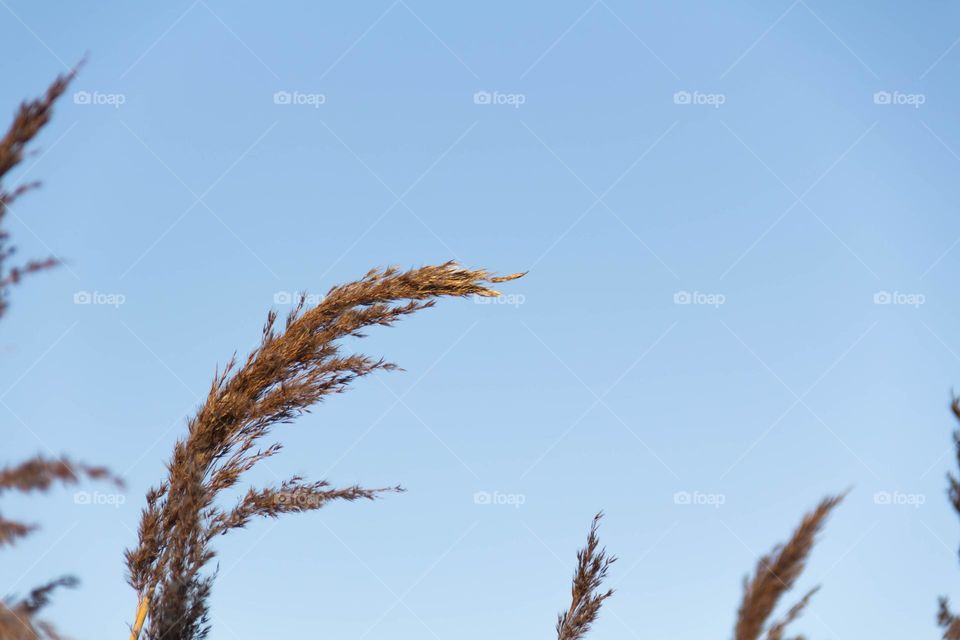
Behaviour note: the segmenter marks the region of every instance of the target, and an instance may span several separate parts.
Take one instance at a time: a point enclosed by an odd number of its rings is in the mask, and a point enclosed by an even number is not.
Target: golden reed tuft
[[[948,600],[945,596],[941,596],[938,605],[937,621],[943,632],[942,640],[960,640],[960,618],[951,611]],[[952,474],[948,474],[948,498],[955,512],[960,513],[960,481]],[[957,465],[960,466],[960,430],[954,430],[952,435]],[[960,397],[954,397],[950,405],[953,414],[956,419],[960,420]]]
[[[839,504],[843,496],[827,497],[811,512],[806,515],[787,543],[775,547],[771,553],[761,558],[752,577],[745,579],[743,597],[735,623],[734,640],[758,640],[766,629],[766,640],[784,640],[787,626],[798,618],[819,587],[815,587],[807,593],[779,619],[771,623],[769,621],[781,597],[792,588],[803,570],[808,557],[829,513]],[[571,604],[568,610],[560,614],[556,626],[557,640],[582,640],[598,618],[601,607],[605,600],[613,595],[613,590],[600,591],[610,566],[617,558],[607,555],[606,548],[600,548],[597,534],[602,512],[594,518],[585,547],[576,554],[578,560],[571,591]]]
[[[606,548],[599,548],[598,527],[603,513],[598,513],[594,518],[587,540],[586,546],[577,553],[578,560],[571,587],[571,603],[568,610],[559,615],[556,626],[557,640],[579,640],[584,638],[597,618],[603,602],[613,594],[613,590],[601,591],[601,587],[610,566],[616,561],[615,557],[607,555]]]
[[[55,102],[65,91],[77,72],[77,68],[57,78],[48,88],[44,96],[21,104],[10,127],[0,141],[0,184],[8,173],[23,161],[28,145],[50,120]],[[53,257],[29,261],[22,265],[7,268],[5,263],[14,255],[14,248],[9,245],[9,234],[0,226],[0,318],[6,313],[8,289],[19,282],[26,275],[55,266],[60,261]],[[0,185],[0,225],[8,213],[12,204],[24,194],[40,186],[39,182],[30,182],[8,189]]]
[[[50,120],[54,103],[64,92],[75,74],[76,70],[55,79],[43,97],[21,104],[10,127],[0,141],[0,224],[4,222],[13,202],[39,185],[35,181],[7,189],[3,184],[8,173],[23,161],[29,144]],[[22,493],[45,492],[55,483],[74,484],[82,477],[111,481],[120,486],[120,481],[105,468],[88,466],[65,458],[56,459],[38,456],[19,464],[0,469],[0,495],[13,491]],[[61,587],[74,587],[77,579],[65,575],[33,589],[23,598],[7,597],[0,601],[0,640],[55,640],[60,637],[52,625],[38,618],[38,614],[49,603],[52,592]],[[9,243],[9,233],[0,226],[0,318],[7,312],[9,289],[26,275],[57,265],[57,259],[31,260],[20,266],[6,268],[6,263],[15,251]],[[37,525],[8,519],[0,515],[0,547],[11,546],[37,529]]]
[[[371,499],[399,487],[368,489],[357,486],[334,490],[324,481],[309,483],[296,476],[276,487],[249,490],[231,509],[217,504],[218,495],[239,483],[242,475],[263,460],[278,453],[283,445],[258,446],[275,425],[291,421],[331,394],[342,393],[355,380],[380,370],[394,370],[394,364],[357,353],[342,353],[342,339],[363,336],[363,331],[372,326],[389,326],[405,316],[432,306],[439,297],[500,296],[484,283],[500,283],[519,278],[524,274],[496,277],[487,271],[466,269],[452,262],[402,271],[395,268],[370,270],[361,280],[332,288],[318,305],[306,309],[304,295],[278,332],[276,312],[269,312],[259,345],[239,364],[234,357],[215,378],[205,401],[188,424],[188,434],[175,445],[166,480],[148,493],[140,524],[138,545],[126,554],[130,583],[138,595],[138,615],[131,634],[136,639],[142,630],[148,640],[188,640],[204,637],[208,630],[208,599],[215,575],[202,571],[214,556],[213,539],[258,518],[318,509],[335,500]]]
[[[83,477],[110,481],[120,487],[123,483],[106,469],[73,462],[66,458],[50,459],[38,456],[14,466],[0,469],[0,496],[7,492],[14,491],[22,493],[45,492],[55,483],[76,484]],[[64,576],[32,589],[24,599],[14,599],[8,598],[0,602],[0,640],[55,640],[59,637],[52,625],[36,618],[38,614],[49,602],[52,592],[59,587],[76,587],[77,581],[73,576]],[[38,526],[0,517],[0,547],[13,546],[16,542],[37,530]]]

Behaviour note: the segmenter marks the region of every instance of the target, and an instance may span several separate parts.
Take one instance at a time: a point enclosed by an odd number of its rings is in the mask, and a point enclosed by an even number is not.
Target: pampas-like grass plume
[[[36,181],[9,188],[3,184],[8,173],[22,162],[27,153],[27,146],[50,120],[54,103],[64,92],[75,74],[75,70],[56,79],[41,98],[22,103],[10,127],[0,141],[0,225],[4,222],[10,206],[19,197],[38,186]],[[65,458],[55,459],[38,456],[19,464],[0,469],[0,496],[9,492],[46,492],[54,483],[75,484],[83,477],[121,483],[104,468],[88,466]],[[60,637],[52,625],[37,618],[40,611],[49,603],[52,592],[59,588],[76,586],[77,580],[70,576],[64,576],[35,588],[22,598],[8,596],[0,601],[0,640],[56,640]],[[52,258],[31,261],[7,269],[6,264],[15,251],[9,244],[9,233],[0,226],[0,318],[7,311],[9,288],[18,283],[24,275],[53,267],[57,261]],[[37,530],[37,525],[8,519],[0,515],[0,547],[8,547]]]
[[[11,206],[20,196],[40,186],[36,181],[9,188],[2,186],[2,182],[9,172],[22,162],[27,152],[27,146],[50,120],[54,103],[66,90],[78,70],[74,69],[70,73],[58,77],[48,88],[44,96],[21,104],[10,127],[0,141],[0,318],[6,313],[8,289],[19,282],[26,275],[56,266],[58,260],[52,257],[30,260],[23,264],[7,268],[6,263],[16,251],[9,244],[9,234],[2,226]]]
[[[826,498],[811,512],[806,514],[788,542],[774,548],[772,552],[759,560],[754,575],[745,579],[743,597],[738,613],[734,636],[735,640],[758,640],[763,633],[769,619],[782,596],[793,587],[795,582],[804,569],[806,561],[829,514],[844,497],[840,495]],[[809,592],[780,619],[769,626],[767,633],[767,640],[782,640],[787,625],[798,617],[816,590]]]
[[[0,469],[0,496],[9,491],[29,492],[34,491],[46,492],[56,481],[63,484],[76,484],[83,476],[93,479],[105,479],[111,481],[118,486],[122,486],[122,482],[103,467],[92,467],[63,458],[59,459],[50,459],[39,456],[12,467]],[[28,535],[37,528],[35,525],[9,520],[0,515],[0,547],[13,545],[18,539]]]
[[[389,326],[401,318],[432,305],[438,297],[499,296],[484,284],[508,281],[524,274],[496,277],[486,271],[465,269],[452,262],[402,271],[395,268],[370,270],[361,280],[332,288],[320,304],[305,309],[304,296],[287,318],[283,330],[276,330],[277,313],[269,313],[260,343],[240,365],[233,358],[215,378],[205,401],[188,424],[188,434],[176,443],[166,480],[148,493],[139,529],[138,545],[126,553],[129,581],[139,597],[138,614],[131,633],[134,639],[142,630],[149,640],[193,640],[205,637],[208,631],[208,601],[214,576],[203,569],[214,558],[213,538],[246,525],[250,519],[318,509],[335,500],[371,499],[396,488],[368,489],[356,486],[334,490],[324,482],[307,483],[297,476],[273,488],[249,490],[231,509],[217,503],[218,495],[237,484],[245,472],[280,450],[278,442],[262,448],[260,444],[276,424],[289,422],[331,394],[342,393],[355,379],[396,366],[383,360],[341,351],[343,338],[362,337],[365,329],[372,326]]]
[[[73,462],[66,458],[50,459],[39,456],[15,466],[0,469],[0,496],[11,491],[24,493],[35,492],[46,492],[54,483],[75,484],[83,477],[110,481],[121,487],[123,483],[103,467],[93,467]],[[52,625],[37,618],[38,613],[48,604],[53,591],[61,587],[74,587],[78,582],[71,576],[64,576],[33,589],[23,598],[8,597],[0,602],[0,640],[55,640],[59,637]],[[0,515],[0,547],[11,546],[37,529],[37,525],[7,519]]]
[[[960,618],[951,612],[948,599],[943,596],[939,599],[939,605],[937,618],[939,625],[943,631],[943,640],[960,640]],[[948,474],[948,498],[954,510],[960,515],[960,481],[952,474]],[[960,468],[960,430],[954,430],[952,435],[957,464]],[[955,418],[960,419],[960,398],[955,397],[950,405]]]
[[[571,603],[568,609],[559,615],[556,626],[557,640],[580,640],[584,638],[597,618],[603,602],[613,594],[613,590],[600,591],[607,574],[609,566],[616,561],[616,557],[607,555],[606,549],[599,546],[598,527],[603,513],[598,513],[594,518],[587,540],[586,546],[577,553],[578,560],[571,587]]]
[[[14,603],[6,603],[0,609],[0,637],[4,640],[64,640],[62,636],[58,634],[54,626],[45,621],[36,619],[38,612],[48,604],[53,591],[62,587],[72,588],[77,585],[76,579],[70,576],[65,576],[33,589],[25,598]]]

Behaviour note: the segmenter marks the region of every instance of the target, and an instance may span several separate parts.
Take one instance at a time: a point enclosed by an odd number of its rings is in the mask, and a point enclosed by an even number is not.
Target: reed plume
[[[606,549],[599,546],[598,527],[603,514],[599,512],[593,520],[585,547],[580,550],[577,555],[578,560],[571,587],[571,604],[567,610],[559,614],[556,629],[558,640],[580,640],[584,638],[597,618],[603,602],[614,594],[612,589],[601,591],[602,584],[606,577],[610,565],[616,561],[616,557],[607,555]]]
[[[59,635],[54,626],[48,622],[37,619],[37,615],[49,602],[51,594],[57,589],[63,587],[71,588],[76,586],[77,580],[70,576],[65,576],[33,589],[24,599],[11,603],[5,603],[0,609],[0,637],[4,640],[60,640],[64,637]]]
[[[55,102],[65,91],[77,72],[77,68],[56,78],[42,97],[22,103],[6,133],[0,141],[0,318],[5,314],[8,304],[8,291],[10,287],[19,283],[24,276],[53,267],[59,262],[56,258],[35,259],[9,268],[7,263],[16,251],[9,243],[9,233],[2,226],[12,204],[21,196],[39,186],[39,182],[29,182],[10,188],[3,186],[3,182],[8,173],[21,163],[27,153],[27,146],[50,120]]]
[[[24,493],[33,491],[46,492],[54,483],[77,484],[83,475],[91,479],[106,479],[122,487],[122,482],[103,467],[92,467],[63,458],[53,459],[38,456],[15,466],[0,469],[0,496],[9,491],[16,491]],[[7,519],[0,515],[0,547],[13,545],[15,541],[30,534],[37,526]]]
[[[767,628],[767,640],[783,640],[786,626],[799,616],[817,589],[811,590],[779,620],[767,627],[767,623],[780,599],[792,588],[804,569],[806,561],[829,514],[844,497],[840,495],[826,498],[811,512],[806,514],[788,542],[775,548],[759,560],[752,578],[748,577],[744,579],[744,591],[736,622],[734,640],[758,640]]]
[[[942,639],[947,640],[960,640],[960,618],[953,613],[950,608],[948,598],[941,596],[939,602],[937,620],[943,632]],[[947,474],[948,485],[948,498],[954,510],[960,515],[960,481],[952,474]],[[957,465],[960,466],[960,430],[954,430],[952,435]],[[950,407],[955,417],[960,421],[960,397],[954,397]]]
[[[296,476],[276,487],[250,490],[230,509],[217,504],[218,495],[237,484],[245,472],[281,450],[279,442],[260,448],[260,444],[276,424],[288,423],[330,395],[343,392],[355,380],[375,372],[397,368],[391,363],[359,354],[342,352],[342,339],[362,336],[368,326],[389,326],[405,316],[432,306],[439,297],[499,296],[484,284],[509,281],[523,274],[495,277],[485,270],[468,270],[451,262],[404,271],[393,268],[372,270],[358,281],[332,288],[318,305],[306,309],[303,295],[278,332],[276,312],[269,312],[259,345],[239,365],[235,356],[215,377],[205,401],[188,423],[187,435],[176,443],[165,480],[147,494],[147,504],[142,513],[137,546],[126,553],[129,582],[139,597],[138,614],[131,633],[135,638],[142,630],[149,640],[193,640],[205,637],[209,629],[207,603],[215,575],[202,571],[214,556],[213,540],[258,518],[318,509],[335,500],[371,499],[399,487],[369,489],[357,486],[334,490],[325,481],[310,483]]]
[[[13,202],[26,193],[38,187],[39,183],[31,182],[8,188],[4,183],[7,175],[26,158],[28,145],[50,120],[54,104],[65,91],[76,73],[76,69],[55,79],[42,97],[21,104],[12,123],[0,141],[0,318],[7,312],[9,288],[17,284],[26,275],[50,268],[58,263],[55,258],[28,261],[21,265],[8,268],[6,264],[14,253],[9,234],[2,226]],[[93,467],[64,458],[56,459],[38,456],[21,463],[0,469],[0,495],[13,491],[24,493],[45,492],[55,483],[75,484],[83,477],[98,480],[106,480],[122,486],[121,482],[103,467]],[[59,588],[76,586],[77,580],[71,576],[64,576],[32,589],[25,597],[7,596],[0,601],[0,640],[55,640],[60,637],[52,625],[37,618],[40,611],[49,603],[52,593]],[[0,513],[0,547],[8,547],[37,530],[37,525],[6,518]]]
[[[103,467],[92,467],[63,458],[53,459],[38,456],[17,465],[0,469],[0,495],[13,491],[24,493],[47,492],[55,482],[66,485],[78,483],[82,477],[109,481],[121,487],[123,483]],[[0,640],[55,640],[59,638],[53,626],[36,617],[49,602],[52,592],[59,588],[76,586],[77,580],[71,576],[64,576],[33,589],[23,599],[9,596],[0,602]],[[37,525],[8,519],[0,515],[0,547],[11,546],[37,529]]]

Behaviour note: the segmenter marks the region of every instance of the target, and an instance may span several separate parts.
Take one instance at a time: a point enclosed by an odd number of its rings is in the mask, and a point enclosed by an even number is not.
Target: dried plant
[[[25,493],[37,491],[46,492],[54,483],[75,484],[83,477],[110,481],[121,487],[123,483],[103,467],[93,467],[73,462],[65,458],[50,459],[39,456],[15,466],[0,469],[0,496],[11,491]],[[48,604],[51,593],[57,588],[76,586],[77,580],[70,576],[65,576],[33,589],[25,598],[8,597],[0,603],[0,637],[4,640],[38,640],[46,638],[53,640],[59,637],[52,626],[36,617],[42,608]],[[11,546],[37,529],[37,525],[7,519],[0,515],[0,546]]]
[[[483,285],[516,279],[523,274],[495,277],[486,271],[463,269],[453,262],[401,272],[395,268],[372,270],[358,281],[332,288],[320,304],[305,309],[305,295],[287,318],[283,331],[275,330],[277,313],[269,313],[260,343],[239,367],[235,357],[216,375],[206,400],[188,424],[188,435],[176,443],[165,481],[149,492],[139,528],[138,545],[126,554],[130,584],[138,594],[139,606],[131,637],[143,631],[149,640],[191,640],[205,637],[208,631],[208,599],[215,575],[202,571],[214,556],[212,539],[246,525],[252,518],[315,510],[334,500],[370,499],[398,488],[366,489],[358,486],[331,490],[326,482],[306,483],[297,476],[274,488],[248,491],[231,510],[217,504],[218,495],[236,485],[244,473],[282,448],[278,442],[260,449],[260,444],[274,425],[290,422],[327,396],[345,391],[351,382],[376,371],[396,368],[385,360],[341,352],[341,339],[362,336],[368,326],[389,326],[403,317],[433,305],[437,297],[498,296],[497,292]]]
[[[29,492],[34,491],[46,492],[55,481],[64,484],[76,484],[83,475],[92,479],[106,479],[122,487],[122,482],[103,467],[92,467],[65,459],[50,459],[38,456],[16,466],[0,469],[0,496],[9,491]],[[17,539],[27,536],[36,529],[36,525],[9,520],[0,515],[0,547],[13,545]]]
[[[62,638],[50,623],[36,618],[39,611],[48,604],[51,593],[59,587],[76,587],[76,579],[68,576],[50,582],[32,590],[27,597],[14,603],[5,603],[0,609],[0,637],[4,640],[58,640]]]
[[[943,595],[939,600],[939,606],[937,619],[940,626],[943,630],[943,640],[960,640],[960,617],[956,616],[950,609],[948,599]],[[952,474],[948,474],[948,498],[955,511],[960,515],[960,481]],[[960,430],[954,430],[952,435],[957,463],[960,467]],[[951,403],[951,409],[956,419],[960,420],[960,397],[955,397]]]
[[[759,560],[753,577],[745,578],[743,598],[738,613],[734,636],[735,640],[759,640],[769,619],[782,596],[791,589],[805,567],[805,563],[830,512],[843,499],[843,495],[825,498],[813,511],[806,514],[788,542],[774,548],[772,552]],[[809,592],[781,619],[768,626],[767,640],[781,640],[787,625],[798,617],[817,589]]]
[[[791,589],[803,570],[807,559],[829,513],[843,499],[843,495],[826,498],[811,512],[806,515],[787,543],[774,548],[771,553],[760,559],[753,577],[745,578],[743,599],[739,610],[733,640],[759,640],[766,628],[766,640],[785,640],[786,627],[800,616],[819,587],[815,587],[807,593],[779,619],[768,625],[768,621],[782,596]],[[556,627],[558,640],[582,640],[598,617],[604,601],[613,594],[613,590],[601,591],[609,567],[616,559],[599,546],[598,527],[603,513],[594,518],[585,547],[578,552],[578,560],[571,591],[571,604],[568,610],[559,615]],[[791,640],[804,640],[798,636]]]
[[[5,314],[8,304],[8,289],[19,282],[26,275],[50,268],[59,262],[55,257],[29,261],[20,265],[7,268],[6,264],[16,251],[9,243],[9,234],[2,226],[11,206],[20,196],[38,187],[39,183],[31,182],[8,188],[1,185],[9,172],[21,163],[27,153],[27,146],[50,120],[54,103],[62,95],[77,72],[76,68],[69,73],[58,77],[48,88],[44,96],[21,104],[10,127],[0,142],[0,318]]]
[[[613,594],[613,590],[601,591],[602,583],[606,577],[609,566],[616,561],[615,557],[607,555],[606,549],[599,546],[598,527],[603,514],[599,512],[594,518],[587,539],[586,546],[577,553],[578,560],[571,587],[571,603],[567,611],[559,614],[556,628],[558,640],[579,640],[584,638],[597,618],[603,602]]]
[[[26,275],[54,266],[58,262],[53,258],[29,261],[22,265],[6,268],[6,263],[15,252],[9,244],[9,234],[2,225],[13,201],[39,185],[35,181],[10,188],[2,185],[9,172],[21,163],[27,153],[27,146],[50,120],[54,103],[64,92],[77,70],[57,78],[49,87],[43,97],[21,104],[9,129],[0,141],[0,318],[8,308],[8,290]],[[88,466],[65,458],[55,459],[38,456],[17,465],[0,469],[0,496],[8,492],[46,492],[54,483],[75,484],[83,477],[121,483],[105,468]],[[73,587],[78,582],[72,576],[64,576],[33,589],[23,598],[8,596],[0,601],[0,640],[55,640],[59,637],[52,625],[37,618],[38,614],[49,602],[52,592],[61,587]],[[37,529],[37,525],[8,519],[0,515],[0,547],[11,546]]]
[[[798,618],[809,603],[815,593],[820,589],[819,585],[810,590],[800,601],[790,608],[785,615],[770,626],[767,633],[767,640],[784,640],[785,637],[786,627]],[[797,636],[792,640],[803,640],[803,636]]]

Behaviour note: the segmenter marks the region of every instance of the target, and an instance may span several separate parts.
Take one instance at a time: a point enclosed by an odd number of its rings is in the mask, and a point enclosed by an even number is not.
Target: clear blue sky
[[[129,481],[123,505],[103,504],[108,487],[84,486],[95,504],[78,504],[71,488],[37,500],[4,499],[4,514],[42,521],[43,530],[4,557],[1,593],[17,592],[67,571],[83,579],[81,590],[60,594],[49,614],[77,639],[124,637],[136,600],[124,581],[122,550],[133,543],[144,491],[163,476],[165,459],[219,363],[254,344],[266,311],[290,291],[322,292],[379,264],[410,266],[452,259],[505,272],[530,269],[505,305],[450,301],[356,345],[407,370],[371,378],[279,433],[288,447],[250,480],[262,485],[297,472],[337,484],[404,485],[409,493],[255,525],[222,541],[212,610],[215,640],[292,636],[380,639],[550,637],[555,614],[565,604],[575,555],[595,511],[604,508],[603,540],[621,557],[610,580],[618,591],[593,633],[597,639],[729,637],[743,574],[826,493],[855,488],[830,524],[799,587],[825,585],[797,629],[814,638],[934,638],[936,595],[960,597],[959,528],[943,497],[944,473],[951,468],[949,393],[960,381],[957,274],[960,258],[959,8],[944,2],[650,2],[448,3],[408,0],[356,3],[286,2],[245,6],[218,0],[166,4],[2,1],[0,15],[4,76],[0,96],[7,113],[89,52],[89,60],[24,170],[46,187],[22,201],[10,226],[24,255],[60,254],[70,265],[19,288],[2,329],[0,383],[5,461],[51,450],[111,466]],[[515,504],[476,504],[478,491]]]

